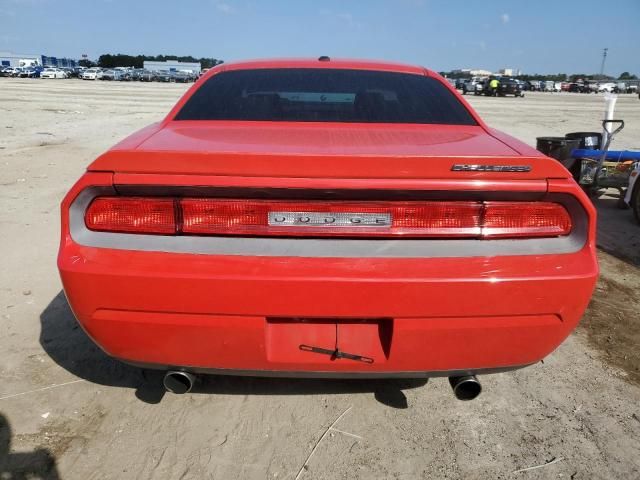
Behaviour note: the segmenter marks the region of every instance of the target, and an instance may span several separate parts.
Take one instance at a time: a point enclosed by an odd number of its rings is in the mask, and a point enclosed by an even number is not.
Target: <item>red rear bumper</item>
[[[593,208],[586,206],[590,218],[587,238],[580,249],[570,253],[428,258],[384,258],[224,255],[129,250],[79,244],[70,234],[68,209],[81,190],[93,181],[109,185],[110,174],[95,174],[77,185],[63,202],[62,239],[58,263],[67,298],[82,327],[108,354],[125,361],[164,368],[177,367],[235,373],[314,375],[439,375],[519,367],[539,361],[555,349],[576,326],[588,304],[598,273],[594,243]],[[357,360],[308,351],[310,347],[362,356]],[[575,185],[553,187],[558,192],[569,192]]]
[[[110,355],[131,362],[162,365],[252,371],[319,372],[439,372],[520,366],[537,362],[555,349],[577,324],[586,307],[595,282],[597,268],[589,248],[561,259],[554,255],[487,258],[429,259],[309,259],[270,257],[224,257],[99,249],[69,243],[62,251],[59,262],[64,287],[74,312],[89,335]],[[372,364],[299,350],[301,344],[334,349],[336,342],[340,350],[374,359]]]

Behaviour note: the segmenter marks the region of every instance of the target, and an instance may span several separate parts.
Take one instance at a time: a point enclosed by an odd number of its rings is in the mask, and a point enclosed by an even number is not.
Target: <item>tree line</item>
[[[144,61],[174,61],[196,63],[200,63],[202,68],[211,68],[224,62],[219,59],[206,57],[198,58],[191,56],[161,55],[152,56],[146,55],[107,54],[101,54],[96,62],[84,59],[79,62],[80,65],[88,67],[97,66],[104,68],[127,67],[143,68]]]

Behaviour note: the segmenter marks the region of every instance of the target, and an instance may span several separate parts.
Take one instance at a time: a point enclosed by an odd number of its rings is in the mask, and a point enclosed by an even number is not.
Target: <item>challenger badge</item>
[[[531,171],[532,167],[528,165],[488,165],[466,164],[454,164],[451,169],[453,171],[462,171],[485,172],[515,172],[522,173]]]

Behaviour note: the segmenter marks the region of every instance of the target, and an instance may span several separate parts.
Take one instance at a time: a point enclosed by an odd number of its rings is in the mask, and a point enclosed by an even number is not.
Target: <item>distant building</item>
[[[41,55],[27,54],[20,54],[8,52],[0,52],[0,66],[5,67],[20,67],[42,65],[41,60]]]
[[[46,67],[68,67],[72,68],[78,66],[78,61],[72,59],[42,56],[42,65]]]
[[[508,68],[504,68],[499,70],[499,74],[505,76],[518,76],[522,74],[521,70],[517,69]]]
[[[36,54],[23,54],[7,52],[0,52],[0,66],[23,67],[35,66],[54,67],[73,67],[77,66],[77,61],[73,59],[52,57]]]
[[[489,76],[493,74],[491,71],[482,69],[457,69],[450,72],[453,74],[462,74],[466,76],[477,76],[481,77],[485,76]]]
[[[182,62],[176,61],[168,60],[163,62],[157,61],[144,61],[143,66],[146,69],[152,71],[188,71],[194,73],[199,74],[201,70],[201,64],[197,62]]]

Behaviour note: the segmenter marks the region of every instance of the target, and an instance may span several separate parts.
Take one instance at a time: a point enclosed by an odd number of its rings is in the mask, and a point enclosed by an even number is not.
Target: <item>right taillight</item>
[[[486,238],[543,237],[568,235],[571,231],[572,227],[571,217],[565,208],[561,204],[546,202],[484,202],[482,237]]]
[[[173,235],[201,235],[307,237],[428,238],[473,238],[477,239],[551,237],[568,235],[572,228],[571,217],[563,205],[549,202],[397,201],[363,202],[262,200],[201,198],[131,197],[99,197],[92,202],[85,215],[85,222],[88,228],[95,231]]]

